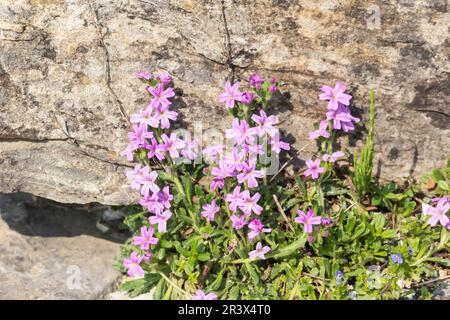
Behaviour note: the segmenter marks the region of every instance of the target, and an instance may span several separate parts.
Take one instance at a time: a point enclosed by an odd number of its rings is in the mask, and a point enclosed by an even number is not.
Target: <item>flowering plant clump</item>
[[[118,267],[130,277],[121,287],[132,295],[152,291],[155,299],[355,299],[415,297],[429,297],[427,287],[421,284],[422,279],[437,277],[440,267],[450,265],[447,256],[449,248],[449,198],[441,194],[439,199],[428,204],[417,198],[420,191],[412,185],[402,189],[392,183],[385,185],[372,184],[369,192],[359,193],[349,181],[364,172],[347,160],[347,150],[336,150],[335,137],[353,131],[360,120],[351,114],[350,103],[352,97],[344,84],[338,82],[334,87],[323,86],[319,98],[328,102],[327,111],[317,129],[309,132],[309,138],[318,142],[319,150],[312,159],[306,159],[306,167],[291,178],[280,173],[279,155],[292,149],[280,134],[278,117],[268,111],[273,96],[281,88],[275,79],[266,80],[256,73],[250,76],[246,88],[240,83],[227,82],[218,98],[233,118],[222,144],[206,145],[204,141],[196,141],[187,130],[172,130],[179,113],[172,107],[173,99],[177,99],[171,77],[166,73],[154,74],[144,71],[137,73],[150,97],[147,108],[131,116],[132,129],[128,136],[129,144],[122,154],[136,165],[126,173],[132,188],[141,195],[140,206],[128,207],[125,225],[135,231],[133,238],[122,247],[123,259]],[[364,166],[372,165],[365,160]]]

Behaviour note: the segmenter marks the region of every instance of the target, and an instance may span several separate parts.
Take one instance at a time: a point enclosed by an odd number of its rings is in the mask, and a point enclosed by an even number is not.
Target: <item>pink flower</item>
[[[277,91],[278,90],[276,80],[273,76],[270,80],[271,85],[269,89],[270,92],[273,93]]]
[[[171,201],[173,200],[173,196],[174,195],[170,194],[169,186],[164,186],[163,190],[159,192],[158,191],[157,197],[158,195],[158,201],[166,208],[170,208],[171,206],[170,200]]]
[[[258,236],[261,232],[268,233],[269,233],[273,230],[270,228],[264,228],[264,226],[259,219],[254,218],[249,224],[248,226],[251,231],[248,234],[248,238],[251,240]]]
[[[147,252],[145,253],[144,253],[142,257],[142,261],[148,262],[148,260],[149,262],[152,256],[152,253],[151,252]]]
[[[136,164],[134,170],[130,170],[126,171],[126,175],[131,181],[131,188],[137,190],[139,190],[141,186],[140,180],[143,176],[144,172],[144,169],[141,164]]]
[[[245,220],[245,216],[246,215],[238,216],[234,214],[230,216],[230,220],[232,221],[233,228],[237,230],[238,230],[244,227],[244,226],[248,224],[247,220],[246,222]]]
[[[216,200],[213,200],[211,204],[207,204],[203,205],[203,211],[201,212],[201,216],[207,218],[208,221],[213,221],[216,213],[220,211],[220,209],[216,204]]]
[[[449,196],[437,197],[431,199],[431,202],[437,202],[441,200],[441,199],[445,199],[445,201],[450,202],[450,194]]]
[[[261,109],[260,111],[260,115],[259,116],[255,114],[251,117],[252,120],[259,125],[257,128],[257,134],[262,137],[266,132],[269,136],[273,137],[278,133],[278,129],[273,126],[279,122],[276,116],[272,115],[271,114],[268,118],[265,112]]]
[[[170,218],[172,215],[171,211],[167,210],[162,213],[157,213],[153,216],[150,216],[148,220],[151,225],[158,224],[158,232],[160,232],[162,233],[167,231],[167,222]]]
[[[246,190],[241,193],[241,197],[238,201],[238,205],[245,215],[248,216],[253,212],[258,215],[260,215],[262,211],[262,207],[258,205],[258,202],[260,198],[260,193],[255,193],[252,197],[249,192],[250,191]]]
[[[147,91],[153,96],[153,98],[150,103],[150,106],[155,109],[157,109],[161,106],[164,108],[168,107],[171,103],[168,99],[175,96],[175,94],[172,88],[170,87],[166,89],[164,89],[164,84],[160,83],[156,88],[151,87],[147,87]]]
[[[295,218],[295,223],[300,223],[304,225],[304,231],[307,233],[311,233],[313,229],[313,225],[317,225],[321,224],[321,217],[319,216],[314,216],[315,214],[314,212],[311,208],[306,215],[302,210],[297,210],[297,214],[300,216]]]
[[[315,159],[317,160],[308,160],[307,159],[306,164],[308,168],[304,173],[304,176],[311,176],[312,179],[317,179],[319,176],[319,174],[324,172],[324,168],[322,167],[320,167],[320,159]]]
[[[172,77],[168,74],[165,72],[161,72],[155,75],[155,79],[159,81],[163,84],[168,84],[172,81]]]
[[[263,248],[261,242],[258,242],[256,246],[255,250],[249,252],[249,257],[250,259],[254,259],[258,258],[261,259],[265,259],[265,254],[269,252],[270,251],[270,247],[268,246],[264,246]]]
[[[224,160],[230,168],[231,170],[231,168],[235,171],[240,171],[242,167],[242,161],[244,157],[244,152],[238,150],[238,148],[234,147],[233,147],[230,154],[225,155]]]
[[[156,245],[160,239],[153,237],[154,229],[151,227],[148,228],[144,226],[142,227],[141,228],[141,236],[134,236],[133,239],[133,244],[135,245],[139,245],[142,250],[148,250],[150,245]]]
[[[328,121],[326,120],[324,120],[320,122],[319,129],[314,131],[309,132],[309,138],[312,139],[316,139],[319,137],[329,138],[330,137],[330,133],[327,131]]]
[[[248,79],[250,85],[254,86],[255,88],[259,90],[261,89],[261,84],[265,81],[257,74],[252,74],[251,76],[250,74],[249,81]]]
[[[327,100],[329,101],[328,108],[331,110],[337,110],[338,108],[338,103],[348,106],[350,103],[351,98],[352,100],[352,96],[344,93],[346,89],[346,86],[340,82],[337,82],[334,88],[324,85],[320,88],[323,92],[319,97],[320,100]]]
[[[228,80],[225,85],[225,92],[219,95],[218,100],[218,101],[226,104],[226,108],[233,108],[235,103],[235,101],[241,101],[242,96],[241,92],[237,91],[240,85],[239,83],[235,83],[232,87],[230,82]]]
[[[253,143],[254,139],[254,135],[258,134],[257,133],[257,128],[250,128],[246,120],[240,120],[236,118],[234,118],[233,122],[232,129],[227,129],[225,135],[226,133],[226,138],[233,139],[235,144],[239,145],[245,142],[249,144]]]
[[[245,152],[249,154],[250,155],[262,155],[265,153],[263,149],[263,146],[258,144],[254,144],[250,145],[248,144],[244,144],[243,148]]]
[[[278,154],[280,153],[282,149],[285,150],[290,150],[290,145],[287,143],[280,140],[279,134],[276,134],[269,142],[272,146],[271,150],[275,152]]]
[[[337,110],[330,110],[330,111],[326,113],[327,119],[328,120],[333,120],[333,128],[337,130],[341,130],[341,129],[345,132],[351,131],[355,129],[353,122],[359,122],[360,120],[359,118],[353,117],[350,113],[349,107],[346,106],[341,104],[338,104],[338,106]]]
[[[264,175],[264,171],[260,170],[256,170],[256,166],[254,161],[249,159],[248,163],[244,163],[242,167],[242,173],[238,174],[237,177],[239,183],[244,183],[242,182],[247,181],[249,189],[250,188],[257,187],[258,185],[256,178],[262,178]]]
[[[154,193],[149,196],[144,196],[139,202],[143,207],[147,208],[148,211],[152,213],[160,213],[164,209],[164,205],[160,202],[158,195],[158,193]]]
[[[241,98],[240,102],[244,104],[251,104],[252,100],[253,102],[254,95],[250,92],[244,92],[241,94]]]
[[[142,123],[138,124],[140,125],[133,125],[133,132],[129,132],[127,137],[131,140],[131,144],[134,146],[138,147],[145,146],[146,144],[146,140],[144,139],[149,139],[153,138],[153,134],[152,132],[148,132],[147,125]]]
[[[169,152],[170,156],[174,159],[179,157],[180,156],[178,150],[179,149],[181,149],[185,147],[185,142],[178,138],[177,137],[175,133],[171,133],[170,136],[165,135],[167,134],[162,134],[161,139],[162,137],[163,142],[164,150]]]
[[[197,156],[198,144],[195,140],[190,140],[190,139],[187,135],[184,140],[185,146],[185,148],[181,150],[181,154],[185,157],[190,160],[194,160]]]
[[[148,107],[147,109],[143,110],[136,114],[132,114],[130,117],[130,122],[132,123],[136,123],[148,125],[152,127],[158,127],[159,123],[159,119],[153,115],[151,114],[153,113],[152,108]]]
[[[195,295],[192,298],[192,300],[217,300],[217,296],[216,294],[212,292],[208,294],[205,294],[201,289],[197,290]]]
[[[149,80],[152,78],[152,74],[144,70],[142,70],[136,73],[136,77],[140,79]]]
[[[127,274],[131,277],[140,277],[144,276],[144,271],[140,266],[141,261],[142,262],[143,258],[136,253],[138,252],[133,251],[129,259],[124,259],[123,264],[124,268],[128,269],[127,270]]]
[[[177,119],[178,113],[174,111],[170,111],[167,106],[162,106],[157,109],[158,114],[157,112],[156,118],[161,121],[159,122],[161,123],[160,128],[165,129],[170,128],[170,120],[174,121]]]
[[[153,192],[158,192],[160,189],[158,185],[155,182],[158,175],[156,171],[150,171],[150,168],[147,166],[143,168],[142,172],[142,176],[138,178],[138,182],[142,185],[141,192],[142,196],[149,196],[150,190]]]
[[[338,151],[331,154],[332,155],[326,154],[325,153],[322,157],[323,162],[324,161],[328,161],[332,163],[336,162],[336,161],[345,156],[345,153],[341,151]]]
[[[321,223],[323,226],[327,226],[331,224],[331,219],[327,217],[323,218],[321,218]]]
[[[225,201],[230,203],[229,206],[229,207],[232,212],[236,212],[239,202],[240,200],[241,202],[241,197],[240,186],[236,186],[234,189],[232,194],[227,194],[225,197]]]
[[[216,177],[218,178],[225,179],[225,178],[235,176],[235,170],[234,166],[229,164],[228,162],[224,160],[220,160],[217,167],[213,167],[211,170],[211,174]]]
[[[205,155],[210,162],[215,162],[220,158],[221,158],[224,152],[225,146],[223,145],[216,145],[218,146],[214,146],[206,148],[202,151],[203,155]]]
[[[134,151],[137,150],[138,147],[132,143],[128,145],[125,150],[122,151],[121,154],[122,155],[126,157],[128,161],[132,162],[134,159]]]
[[[155,140],[157,139],[151,139],[150,142],[150,144],[147,144],[145,148],[148,150],[147,157],[150,159],[154,157],[155,157],[160,161],[161,161],[166,158],[165,157],[164,155],[165,149],[164,145],[160,144]]]
[[[218,177],[214,178],[213,179],[210,186],[212,190],[216,190],[218,187],[218,189],[222,189],[224,185],[224,179],[222,178],[216,178]]]
[[[446,215],[447,211],[449,211],[450,207],[450,203],[444,198],[443,198],[438,201],[436,207],[432,207],[426,204],[422,204],[423,213],[427,215],[430,215],[432,217],[428,220],[428,224],[433,227],[439,222],[442,226],[446,227],[450,220]]]

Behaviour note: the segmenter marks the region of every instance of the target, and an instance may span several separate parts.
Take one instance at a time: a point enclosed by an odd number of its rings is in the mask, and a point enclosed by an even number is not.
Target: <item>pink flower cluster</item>
[[[347,89],[345,85],[340,82],[337,82],[334,88],[328,87],[330,86],[323,85],[321,89],[323,92],[319,97],[320,100],[324,100],[328,101],[328,111],[326,114],[326,121],[333,120],[333,129],[338,130],[342,130],[345,132],[347,132],[355,129],[353,122],[359,122],[360,119],[352,116],[349,109],[350,101],[353,97],[350,95],[345,93],[346,89]],[[321,129],[326,129],[326,127],[321,127]]]
[[[130,121],[133,125],[132,130],[128,135],[130,142],[126,149],[122,153],[129,161],[133,161],[135,153],[138,149],[147,149],[147,158],[159,161],[164,160],[168,155],[173,159],[177,159],[181,155],[191,160],[196,159],[198,146],[196,142],[192,141],[187,136],[182,139],[178,138],[173,132],[169,135],[164,133],[159,137],[155,137],[153,132],[149,131],[149,127],[156,128],[166,129],[170,128],[171,121],[175,121],[178,117],[178,113],[169,109],[171,103],[170,98],[174,97],[175,93],[170,85],[172,80],[170,76],[164,73],[153,75],[144,71],[138,72],[138,77],[145,80],[153,80],[158,83],[154,86],[147,85],[146,90],[152,97],[150,102],[146,109],[130,116]]]
[[[343,83],[337,82],[334,88],[324,85],[320,88],[323,92],[319,97],[319,99],[328,101],[328,111],[326,114],[326,119],[321,121],[317,130],[309,132],[309,138],[315,140],[321,137],[326,139],[330,138],[331,134],[328,128],[330,120],[333,120],[333,130],[341,130],[347,132],[355,129],[353,122],[359,122],[361,119],[351,116],[349,106],[352,96],[345,93],[346,87]],[[313,180],[318,179],[319,175],[326,170],[321,166],[321,161],[334,163],[345,155],[342,151],[338,151],[331,154],[324,153],[321,159],[309,160],[306,161],[307,169],[304,173],[306,177],[310,176]]]
[[[232,148],[228,154],[224,154],[224,146],[211,147],[202,151],[213,163],[210,174],[214,177],[211,184],[211,189],[218,190],[223,188],[227,179],[236,179],[238,184],[244,184],[245,190],[241,190],[241,185],[235,187],[232,193],[226,194],[224,198],[232,214],[230,218],[233,227],[238,230],[248,226],[249,230],[247,236],[249,240],[253,240],[261,234],[271,232],[271,229],[264,226],[260,219],[250,216],[254,214],[260,216],[263,209],[258,203],[261,196],[258,192],[251,194],[251,189],[258,187],[258,180],[264,177],[265,173],[263,169],[258,169],[256,160],[259,155],[266,154],[260,141],[264,142],[271,146],[271,151],[278,154],[283,150],[290,150],[289,144],[280,140],[280,133],[276,125],[280,122],[276,116],[267,114],[262,108],[258,108],[255,113],[250,115],[245,119],[234,118],[231,129],[226,130],[226,138],[232,140]],[[240,108],[241,105],[251,105],[266,88],[272,93],[278,90],[274,77],[268,82],[256,74],[249,76],[249,84],[254,88],[253,92],[239,92],[240,84],[227,82],[225,86],[225,91],[219,95],[218,101],[224,103],[227,109]],[[202,215],[210,221],[214,220],[214,214],[220,210],[214,200],[213,203],[204,205]],[[259,242],[256,250],[249,253],[251,258],[264,258],[264,254],[271,249],[267,246],[263,247]],[[252,108],[248,109],[253,112]]]
[[[160,136],[155,136],[154,132],[148,130],[151,128],[170,129],[170,122],[177,119],[177,112],[170,110],[171,100],[176,95],[170,85],[172,80],[170,76],[164,73],[153,75],[145,71],[137,73],[138,78],[142,79],[147,82],[146,90],[151,96],[151,101],[146,109],[130,116],[130,121],[133,125],[132,130],[128,135],[130,142],[123,154],[131,161],[135,160],[135,154],[139,151],[145,151],[148,159],[157,162],[169,157],[173,159],[180,157],[180,153],[190,159],[196,157],[196,145],[187,138],[180,140],[174,133],[168,134],[164,133]],[[141,227],[140,236],[133,236],[133,242],[142,252],[141,256],[137,251],[133,251],[130,258],[124,260],[123,264],[129,276],[134,277],[140,277],[145,274],[141,266],[142,261],[148,261],[151,257],[150,247],[157,244],[159,240],[154,234],[155,230],[152,226],[156,226],[158,232],[163,233],[167,231],[167,222],[172,216],[170,209],[173,196],[168,185],[161,187],[157,184],[158,173],[151,170],[150,165],[138,163],[133,169],[125,172],[131,183],[131,188],[140,191],[142,197],[139,202],[151,214],[148,219],[149,227],[145,226]]]

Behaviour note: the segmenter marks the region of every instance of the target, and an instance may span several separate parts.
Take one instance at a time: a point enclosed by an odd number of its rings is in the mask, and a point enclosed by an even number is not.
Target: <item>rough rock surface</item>
[[[121,277],[120,273],[111,268],[119,253],[119,244],[125,240],[127,235],[114,231],[113,225],[101,220],[99,211],[90,212],[79,207],[62,207],[52,202],[21,194],[7,195],[0,194],[0,299],[102,299],[107,297]]]
[[[353,111],[367,120],[368,89],[375,88],[377,100],[377,122],[376,137],[378,170],[382,177],[391,179],[424,172],[442,163],[450,153],[450,114],[449,109],[450,71],[449,9],[447,0],[358,1],[354,0],[244,0],[240,1],[198,0],[3,0],[0,8],[0,192],[24,191],[63,202],[120,204],[130,202],[134,196],[128,190],[122,173],[127,164],[118,153],[125,147],[127,123],[121,113],[129,114],[145,106],[148,99],[133,74],[141,68],[166,70],[174,76],[180,95],[175,104],[183,114],[183,127],[200,119],[203,129],[227,127],[231,120],[216,99],[225,79],[244,80],[254,71],[266,76],[273,75],[286,83],[282,88],[290,93],[278,98],[275,107],[287,137],[298,150],[308,142],[306,134],[323,115],[326,106],[317,100],[320,84],[340,80],[348,83],[354,98]],[[316,148],[311,144],[298,157],[305,160]],[[349,143],[354,144],[361,136],[353,136]]]

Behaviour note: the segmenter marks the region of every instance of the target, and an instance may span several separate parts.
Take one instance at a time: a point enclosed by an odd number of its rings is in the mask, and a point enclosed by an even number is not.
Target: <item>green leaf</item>
[[[153,294],[153,299],[156,300],[161,300],[161,299],[163,295],[164,290],[166,282],[164,278],[161,278],[158,283]]]
[[[206,291],[208,292],[211,291],[216,291],[220,289],[223,279],[223,271],[220,271],[217,275],[216,279],[208,286]]]
[[[202,261],[206,261],[210,260],[210,255],[207,253],[200,253],[202,254],[198,254],[197,259],[197,260]]]
[[[397,234],[395,230],[393,230],[389,229],[391,230],[385,230],[381,233],[381,237],[385,239],[396,238],[397,236]]]
[[[191,177],[188,175],[186,175],[182,177],[183,185],[185,192],[186,198],[188,199],[189,203],[191,203],[192,187]]]
[[[437,184],[440,189],[447,191],[449,191],[449,185],[443,180],[439,180]]]
[[[290,255],[300,248],[303,248],[307,240],[308,236],[308,234],[304,233],[303,232],[299,239],[284,247],[280,248],[279,248],[272,253],[266,255],[266,258],[277,258],[284,257]]]
[[[238,285],[234,286],[229,290],[228,297],[229,300],[238,300],[240,296],[240,289]]]
[[[435,182],[437,182],[441,180],[445,180],[440,170],[436,168],[432,172],[432,176]]]

